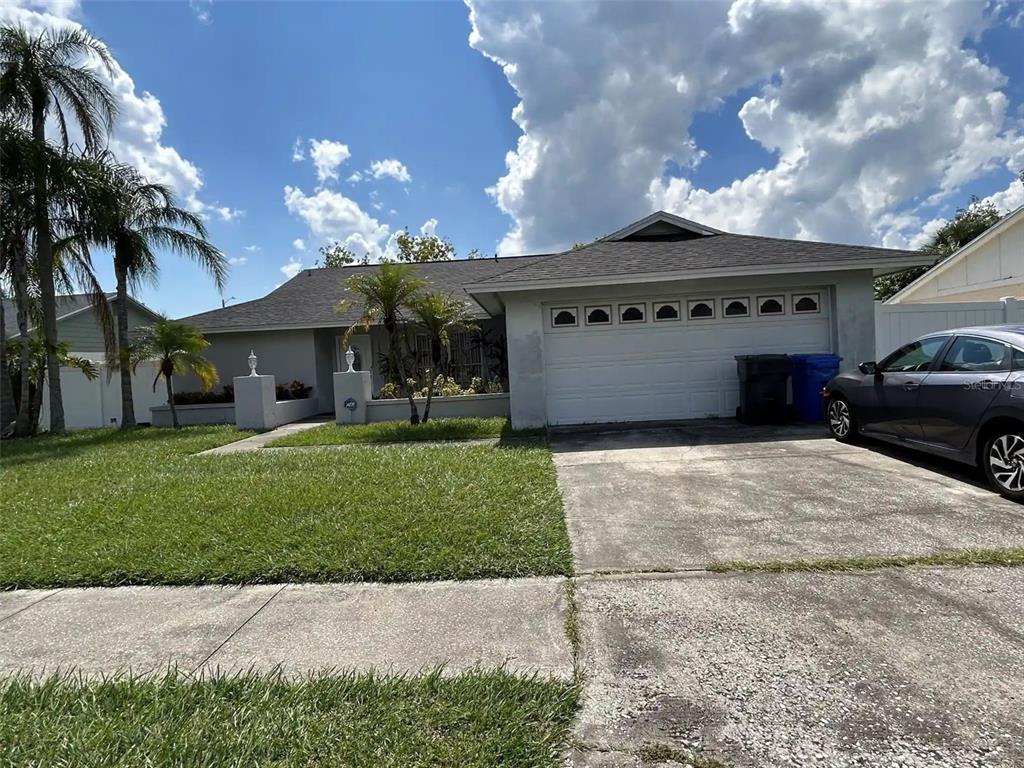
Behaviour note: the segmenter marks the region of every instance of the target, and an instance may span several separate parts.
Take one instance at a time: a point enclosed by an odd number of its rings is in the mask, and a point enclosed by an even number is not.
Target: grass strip
[[[272,765],[282,767],[387,766],[542,767],[561,765],[579,693],[572,683],[511,675],[502,671],[472,671],[449,677],[436,672],[411,677],[370,674],[325,674],[297,680],[271,673],[194,680],[174,675],[156,679],[122,677],[88,684],[66,675],[35,682],[23,676],[0,681],[0,764],[7,766],[79,766],[177,768]]]
[[[730,561],[712,563],[707,570],[714,572],[766,572],[771,573],[869,570],[894,567],[923,566],[1024,566],[1024,548],[998,548],[994,549],[967,549],[918,555],[868,556],[863,557],[808,559],[804,560]]]
[[[269,445],[273,447],[332,445],[347,445],[369,443],[386,443],[432,441],[450,441],[478,439],[541,436],[546,434],[546,429],[513,430],[508,419],[501,417],[489,418],[449,418],[433,419],[425,424],[411,425],[407,421],[344,425],[333,423],[325,424],[274,440]]]

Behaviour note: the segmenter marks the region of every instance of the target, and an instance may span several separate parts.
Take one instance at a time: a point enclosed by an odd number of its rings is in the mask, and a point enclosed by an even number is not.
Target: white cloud
[[[337,180],[339,166],[351,156],[348,146],[342,143],[326,139],[322,140],[310,139],[310,157],[316,169],[318,181],[323,184],[330,180]]]
[[[301,162],[305,159],[305,155],[302,138],[297,137],[292,146],[291,158],[293,162]]]
[[[244,256],[238,257],[232,257],[228,258],[228,263],[233,266],[240,266],[246,264],[248,260],[248,258]]]
[[[370,172],[375,179],[379,179],[388,177],[404,183],[411,182],[411,176],[405,165],[396,159],[386,159],[384,160],[371,162],[370,168]]]
[[[245,210],[235,209],[225,206],[221,206],[219,207],[213,207],[212,210],[220,219],[226,222],[230,222],[245,215]]]
[[[285,186],[284,191],[284,200],[286,208],[305,222],[315,237],[321,241],[337,241],[359,254],[368,253],[375,262],[384,252],[384,247],[390,234],[389,227],[363,211],[356,202],[333,190],[321,189],[311,196],[294,186]]]
[[[925,226],[918,202],[937,192],[946,203],[959,203],[963,185],[1002,166],[1024,149],[1024,138],[1009,117],[1004,76],[960,43],[977,37],[992,20],[984,3],[934,2],[925,15],[918,5],[801,0],[786,3],[740,0],[727,4],[698,3],[654,4],[505,3],[471,0],[471,45],[499,64],[520,98],[512,117],[524,133],[506,159],[507,171],[488,192],[514,222],[498,247],[501,254],[557,249],[604,233],[660,207],[730,230],[781,236],[906,245]],[[736,115],[748,137],[772,154],[765,166],[716,188],[700,188],[684,174],[666,175],[666,167],[692,167],[705,156],[688,131],[695,114],[714,109],[742,89],[754,89]]]
[[[206,24],[212,23],[212,8],[213,0],[189,0],[189,5],[199,22]]]
[[[248,245],[244,247],[244,250],[248,252],[253,253],[261,251],[261,247],[257,245]]]
[[[294,249],[301,252],[306,250],[306,244],[304,240],[300,238],[296,238],[292,243]]]
[[[363,179],[363,175],[360,171],[356,171],[349,176],[346,181],[350,183],[358,183]]]
[[[287,263],[279,268],[281,273],[285,275],[286,279],[292,279],[304,269],[300,259],[292,256]]]
[[[436,229],[439,221],[435,218],[429,218],[420,228],[421,235],[430,237],[435,235]]]
[[[162,135],[167,122],[159,99],[147,91],[137,92],[133,78],[114,60],[112,77],[108,81],[119,108],[119,115],[108,147],[120,161],[134,165],[148,180],[169,185],[189,209],[196,212],[211,213],[213,208],[199,198],[204,183],[200,169],[184,157],[174,148],[163,143]],[[73,0],[56,0],[25,5],[0,2],[0,22],[20,24],[35,32],[51,27],[83,27],[75,20],[79,13],[79,4]],[[81,142],[73,125],[69,127],[72,141]],[[106,73],[101,71],[100,76],[106,80]]]

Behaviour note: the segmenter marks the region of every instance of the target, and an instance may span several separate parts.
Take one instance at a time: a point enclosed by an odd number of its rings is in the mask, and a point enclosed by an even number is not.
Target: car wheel
[[[830,432],[835,439],[841,442],[853,442],[857,436],[857,428],[856,421],[849,403],[846,399],[840,396],[833,396],[827,407],[827,421]]]
[[[1016,500],[1024,500],[1024,430],[1003,430],[994,435],[986,444],[983,457],[983,468],[992,487],[1003,495]]]

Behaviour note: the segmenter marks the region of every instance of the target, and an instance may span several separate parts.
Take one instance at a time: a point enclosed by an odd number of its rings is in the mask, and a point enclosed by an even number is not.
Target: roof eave
[[[928,263],[927,256],[920,257],[897,257],[867,261],[863,260],[837,260],[824,264],[780,264],[754,268],[747,266],[734,268],[643,273],[627,275],[605,275],[586,278],[531,280],[516,282],[486,282],[466,286],[466,291],[479,301],[479,296],[490,293],[623,284],[678,281],[723,277],[736,277],[770,275],[793,273],[809,273],[860,270],[871,270],[874,276],[902,270]]]

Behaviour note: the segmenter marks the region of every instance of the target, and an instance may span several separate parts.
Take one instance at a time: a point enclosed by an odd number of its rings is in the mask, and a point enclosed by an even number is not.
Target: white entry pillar
[[[259,375],[256,371],[257,356],[251,351],[248,359],[250,375],[233,377],[236,426],[243,429],[265,430],[277,427],[276,412],[276,384],[274,375]]]
[[[333,384],[336,424],[365,424],[368,420],[368,410],[367,405],[372,399],[371,371],[356,371],[354,367],[355,353],[350,347],[345,354],[347,371],[333,373]]]

